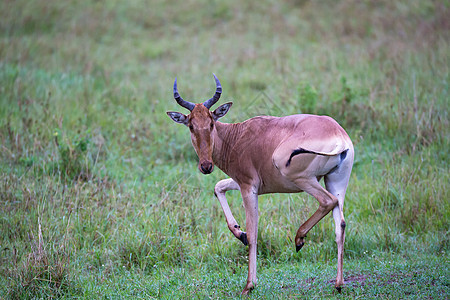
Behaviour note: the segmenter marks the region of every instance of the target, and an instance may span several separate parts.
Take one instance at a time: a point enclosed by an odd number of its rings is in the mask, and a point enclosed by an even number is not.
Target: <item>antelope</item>
[[[225,103],[211,112],[210,108],[221,98],[222,86],[214,73],[216,88],[214,96],[205,102],[196,104],[183,100],[178,91],[176,78],[173,87],[173,94],[177,103],[191,112],[187,115],[170,111],[166,113],[174,121],[187,126],[191,134],[191,141],[199,160],[197,169],[204,174],[210,174],[216,165],[231,178],[217,182],[214,191],[224,213],[228,227],[235,237],[248,247],[248,278],[242,294],[248,294],[257,284],[256,272],[258,219],[258,195],[273,193],[293,193],[306,192],[318,200],[319,206],[312,216],[298,228],[295,238],[295,244],[297,252],[303,247],[307,233],[325,216],[331,211],[335,222],[335,231],[338,256],[335,288],[340,292],[343,284],[343,257],[346,225],[343,212],[344,199],[352,168],[354,157],[354,149],[351,140],[343,128],[332,117],[304,114],[299,114],[281,117],[265,116],[257,116],[240,123],[229,124],[217,121],[229,111],[232,102]],[[245,210],[246,220],[246,232],[242,231],[230,209],[225,194],[228,190],[240,190]],[[325,188],[318,182],[324,177]]]

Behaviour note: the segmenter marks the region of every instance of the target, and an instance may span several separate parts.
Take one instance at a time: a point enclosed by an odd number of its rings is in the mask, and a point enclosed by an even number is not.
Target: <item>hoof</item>
[[[240,235],[239,239],[243,244],[247,246],[248,244],[248,242],[246,232],[242,232]]]
[[[306,235],[302,237],[297,236],[299,235],[297,232],[297,235],[295,239],[296,248],[296,252],[297,252],[303,247],[305,243],[305,239]]]
[[[335,287],[338,293],[341,293],[342,287],[340,286],[336,286],[338,287]]]
[[[241,295],[247,295],[254,289],[254,285],[251,283],[249,284],[247,284],[241,293]]]
[[[250,290],[249,290],[245,288],[244,289],[241,293],[241,295],[246,296],[249,294]]]

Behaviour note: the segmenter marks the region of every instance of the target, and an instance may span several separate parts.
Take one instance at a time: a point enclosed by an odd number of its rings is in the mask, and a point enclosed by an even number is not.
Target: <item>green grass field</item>
[[[171,110],[185,111],[173,100],[172,85],[176,76],[181,95],[191,102],[203,102],[214,94],[213,71],[220,79],[224,89],[220,103],[235,102],[223,122],[238,122],[260,114],[281,116],[297,113],[332,115],[347,131],[355,144],[356,158],[344,209],[347,222],[344,269],[345,285],[340,295],[333,288],[336,271],[336,250],[332,217],[327,216],[309,234],[304,248],[296,254],[293,239],[297,229],[317,208],[317,201],[305,193],[260,196],[260,220],[258,242],[258,285],[249,299],[398,298],[450,299],[449,115],[450,4],[446,1],[319,1],[297,0],[275,1],[79,1],[0,1],[0,298],[164,298],[239,298],[247,276],[247,249],[228,230],[220,205],[213,195],[214,184],[227,176],[218,169],[206,177],[197,171],[197,157],[190,143],[188,129],[172,122],[164,112]],[[245,226],[245,215],[239,193],[230,191],[227,198],[238,222]]]

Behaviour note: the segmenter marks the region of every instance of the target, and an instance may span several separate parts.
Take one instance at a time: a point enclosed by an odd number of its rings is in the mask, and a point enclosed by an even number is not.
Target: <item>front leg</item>
[[[231,179],[225,179],[218,182],[215,187],[214,192],[219,201],[226,218],[226,221],[229,229],[244,245],[248,245],[247,234],[241,230],[232,213],[229,206],[226,198],[225,193],[230,190],[240,190],[239,186],[234,180],[230,178]]]
[[[257,189],[251,186],[246,187],[241,185],[241,193],[242,195],[246,213],[246,221],[247,237],[249,245],[249,262],[247,283],[242,293],[244,295],[248,294],[250,290],[251,290],[255,287],[257,279],[256,276],[257,242],[258,224],[258,198]]]

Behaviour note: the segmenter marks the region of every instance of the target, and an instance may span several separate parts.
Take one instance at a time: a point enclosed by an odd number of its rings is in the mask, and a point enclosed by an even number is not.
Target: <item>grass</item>
[[[222,100],[235,102],[225,122],[238,122],[259,114],[284,115],[299,113],[329,114],[345,127],[355,144],[356,158],[345,206],[347,229],[344,275],[347,284],[340,295],[333,291],[336,254],[332,218],[326,217],[309,233],[306,246],[297,255],[292,240],[298,226],[316,210],[317,202],[305,194],[261,196],[258,256],[259,285],[250,298],[449,298],[449,152],[449,4],[444,1],[297,1],[245,3],[234,1],[168,1],[20,1],[1,1],[0,7],[0,297],[11,298],[116,298],[213,298],[238,297],[246,279],[247,250],[228,230],[219,204],[213,195],[213,185],[226,176],[219,170],[205,177],[196,170],[196,158],[185,128],[172,123],[164,112],[178,109],[170,91],[175,76],[184,99],[200,103],[214,93],[213,71],[221,80],[224,91]],[[236,219],[244,226],[245,215],[238,192],[230,192],[227,196]]]

